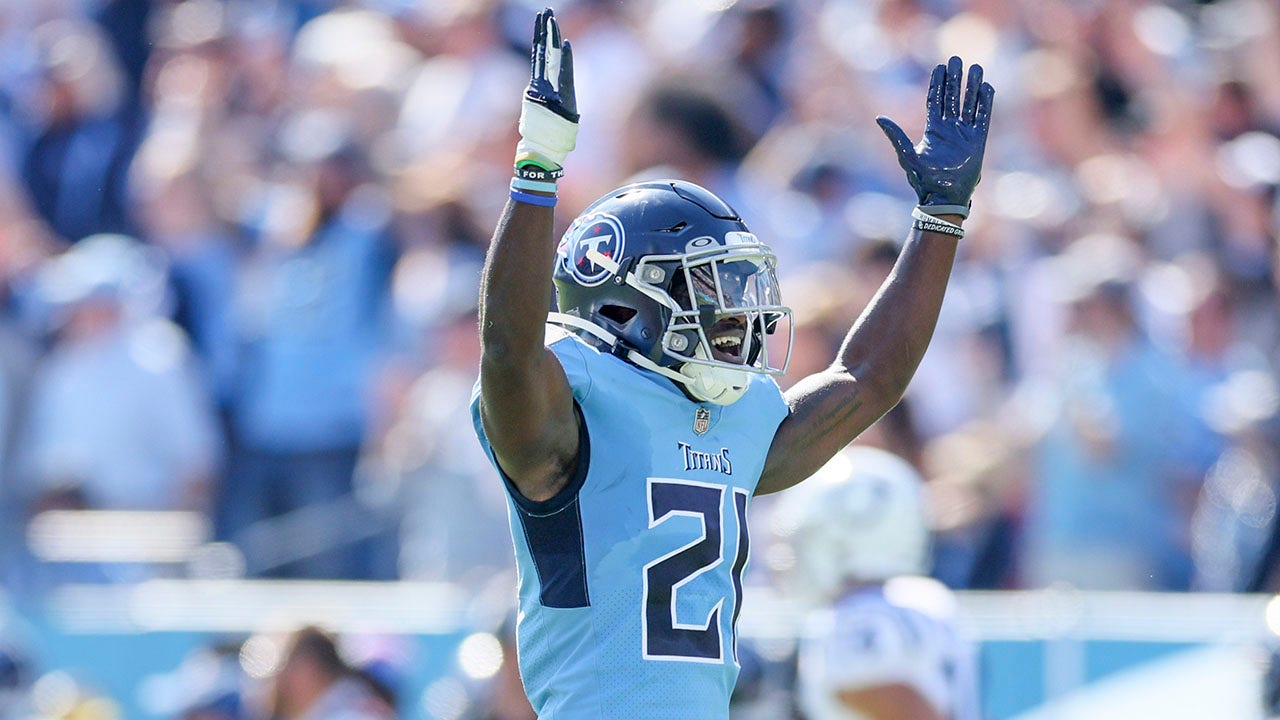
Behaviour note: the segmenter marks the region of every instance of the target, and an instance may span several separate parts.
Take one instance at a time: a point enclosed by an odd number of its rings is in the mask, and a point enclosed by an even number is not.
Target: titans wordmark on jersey
[[[746,512],[774,434],[788,410],[777,386],[770,377],[758,376],[742,399],[728,407],[695,403],[667,379],[600,352],[570,334],[550,330],[548,344],[563,365],[582,418],[582,464],[562,494],[546,502],[529,502],[508,483],[511,527],[518,563],[520,612],[517,635],[521,673],[533,706],[543,720],[614,719],[727,718],[729,697],[737,678],[735,628],[742,601],[742,576],[750,556]],[[478,390],[472,406],[476,431],[492,461],[493,455],[478,415]]]

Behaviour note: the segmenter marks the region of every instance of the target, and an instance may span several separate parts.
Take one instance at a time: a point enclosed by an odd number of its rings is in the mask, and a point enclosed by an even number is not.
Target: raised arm
[[[524,94],[511,198],[502,211],[483,270],[480,294],[480,332],[482,351],[480,374],[480,411],[483,427],[502,469],[527,499],[548,500],[567,483],[578,460],[578,426],[570,387],[556,356],[544,346],[545,321],[553,300],[551,281],[555,251],[552,227],[556,180],[562,175],[561,165],[575,143],[578,117],[573,87],[572,58],[570,43],[561,41],[560,31],[550,8],[537,15],[531,58],[531,81]]]
[[[756,494],[776,492],[807,478],[899,401],[926,350],[934,329],[972,195],[980,177],[994,94],[992,86],[982,81],[982,67],[972,65],[962,102],[962,62],[953,56],[946,66],[938,65],[933,71],[927,98],[927,121],[923,140],[913,147],[901,128],[885,116],[876,120],[895,148],[900,163],[919,198],[912,228],[892,272],[847,335],[832,366],[801,380],[786,393],[791,413],[778,428]]]

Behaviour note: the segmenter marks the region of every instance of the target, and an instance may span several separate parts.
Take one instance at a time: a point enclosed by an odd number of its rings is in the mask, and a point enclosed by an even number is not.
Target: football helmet
[[[781,375],[789,362],[792,334],[790,309],[781,304],[773,252],[752,234],[735,210],[704,188],[684,181],[664,180],[626,185],[595,201],[574,220],[559,243],[553,276],[559,311],[549,314],[549,321],[570,328],[618,357],[677,381],[696,400],[726,405],[741,398],[754,374]]]
[[[897,576],[925,574],[930,554],[930,535],[927,526],[922,477],[907,461],[887,451],[864,446],[850,446],[836,455],[814,475],[783,496],[771,519],[774,538],[791,548],[794,558],[787,580],[796,595],[817,602],[830,601],[849,583],[885,581]]]

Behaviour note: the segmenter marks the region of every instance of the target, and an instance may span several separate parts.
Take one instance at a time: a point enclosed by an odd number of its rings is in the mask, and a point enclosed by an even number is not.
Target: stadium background
[[[341,634],[345,657],[392,680],[405,718],[461,718],[503,671],[501,633],[511,599],[511,556],[500,489],[463,419],[478,355],[474,331],[477,272],[508,181],[533,3],[490,0],[3,0],[0,12],[0,716],[167,718],[226,681],[260,693],[279,663],[280,635],[315,621]],[[918,137],[928,69],[951,54],[983,64],[998,96],[985,170],[934,341],[905,401],[864,438],[905,455],[926,474],[935,517],[935,576],[957,590],[981,649],[987,717],[1014,717],[1051,699],[1062,704],[1033,717],[1261,717],[1273,629],[1280,630],[1276,575],[1280,232],[1280,9],[1265,0],[797,0],[572,0],[555,8],[575,51],[583,126],[560,192],[560,226],[597,195],[633,176],[680,175],[724,195],[779,254],[781,283],[799,321],[790,381],[822,365],[884,274],[909,221],[910,191],[872,119],[886,113]],[[742,628],[757,657],[744,679],[739,717],[776,717],[795,618],[782,584],[792,549],[770,531],[769,498],[753,505],[756,543]]]

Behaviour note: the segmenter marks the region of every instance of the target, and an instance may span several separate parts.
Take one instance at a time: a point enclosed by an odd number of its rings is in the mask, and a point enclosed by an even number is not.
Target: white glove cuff
[[[523,103],[519,123],[519,131],[522,138],[517,147],[517,156],[527,152],[542,156],[562,166],[567,154],[575,148],[578,125],[564,118],[542,105],[526,99]]]

